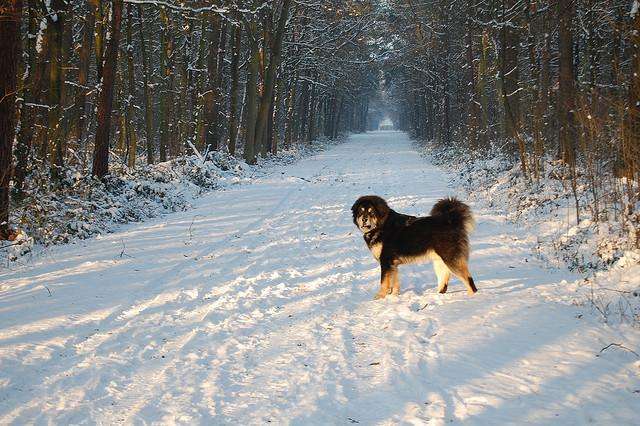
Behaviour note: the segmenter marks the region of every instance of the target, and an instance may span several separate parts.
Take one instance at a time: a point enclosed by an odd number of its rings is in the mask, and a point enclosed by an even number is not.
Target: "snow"
[[[46,17],[45,17],[41,19],[39,26],[39,30],[37,34],[36,45],[36,52],[41,54],[43,46],[44,36],[48,26],[48,21]]]
[[[532,255],[531,242],[536,236],[524,233],[493,208],[472,203],[478,225],[472,239],[471,268],[480,292],[471,298],[456,280],[446,295],[437,295],[431,265],[414,265],[401,268],[402,295],[373,302],[378,280],[377,266],[351,221],[349,208],[358,195],[373,193],[386,197],[394,209],[411,214],[425,214],[440,196],[465,194],[450,185],[452,176],[426,161],[403,133],[383,132],[354,136],[346,142],[291,165],[277,167],[252,182],[209,193],[193,201],[195,208],[126,226],[111,234],[55,248],[26,266],[0,273],[0,423],[98,423],[265,424],[438,424],[467,422],[473,424],[636,424],[640,390],[640,335],[628,324],[605,325],[589,305],[576,304],[572,297],[579,274],[547,267]]]
[[[385,117],[379,124],[379,130],[388,130],[393,129],[394,125],[393,121],[388,117]]]
[[[144,158],[138,158],[138,166],[132,169],[124,166],[119,158],[114,158],[110,165],[111,175],[102,181],[97,181],[69,164],[64,170],[64,185],[58,190],[52,190],[40,170],[34,170],[29,176],[25,184],[23,202],[11,210],[11,222],[18,225],[21,238],[9,245],[0,243],[0,263],[9,265],[15,261],[23,263],[35,255],[39,255],[51,245],[70,242],[80,238],[89,238],[97,234],[114,231],[123,223],[145,220],[163,213],[189,209],[194,199],[211,190],[218,190],[249,181],[275,165],[289,163],[322,149],[333,142],[322,138],[309,145],[302,145],[279,151],[277,155],[261,158],[257,165],[249,165],[240,159],[223,152],[211,152],[202,154],[193,147],[194,155],[185,155],[169,161],[152,165],[144,165]]]
[[[478,207],[482,206],[504,214],[507,219],[517,225],[518,232],[530,236],[529,240],[536,258],[542,261],[544,265],[570,269],[581,273],[580,279],[572,283],[573,292],[566,295],[573,303],[591,305],[604,322],[627,322],[640,327],[640,280],[632,279],[640,270],[640,251],[637,247],[636,219],[632,212],[622,221],[619,216],[629,201],[623,198],[623,206],[616,196],[617,187],[634,187],[635,183],[605,174],[599,183],[598,208],[594,209],[592,188],[586,173],[578,172],[577,197],[581,206],[580,223],[576,223],[575,200],[563,178],[569,172],[563,163],[553,158],[541,159],[543,169],[536,181],[523,176],[519,160],[493,146],[486,158],[433,144],[428,144],[422,148],[430,160],[447,168],[454,184],[464,189],[464,198],[474,200]],[[466,161],[470,155],[474,155],[474,161]]]
[[[44,5],[47,12],[47,16],[53,21],[51,22],[57,22],[58,18],[57,13],[57,11],[54,11],[51,6],[51,0],[44,0]]]

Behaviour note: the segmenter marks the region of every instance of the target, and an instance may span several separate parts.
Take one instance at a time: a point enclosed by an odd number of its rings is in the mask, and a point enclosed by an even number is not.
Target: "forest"
[[[481,425],[638,425],[640,385],[640,0],[0,0],[0,424]]]
[[[500,151],[509,153],[519,162],[522,176],[535,188],[545,174],[545,165],[555,161],[554,179],[560,179],[574,199],[574,214],[578,224],[585,211],[593,221],[615,221],[635,236],[639,218],[637,212],[640,145],[640,20],[637,1],[591,0],[524,1],[514,0],[466,2],[412,2],[404,2],[397,20],[401,28],[412,28],[409,32],[397,31],[406,50],[394,55],[393,78],[406,82],[391,89],[400,106],[399,118],[403,128],[410,129],[417,138],[465,149],[470,160],[490,154],[498,146]],[[588,196],[578,196],[583,187]]]
[[[343,131],[365,131],[368,104],[378,85],[367,36],[376,24],[372,5],[367,2],[229,1],[97,1],[4,1],[0,22],[2,94],[0,167],[2,180],[0,192],[0,236],[10,237],[9,205],[25,203],[36,190],[63,191],[78,174],[104,178],[114,163],[134,167],[161,162],[197,151],[202,154],[220,150],[240,156],[249,164],[283,147],[312,141],[321,135],[334,140]]]
[[[106,177],[114,167],[129,170],[195,153],[225,152],[251,163],[282,148],[309,143],[321,136],[334,140],[340,134],[375,129],[384,112],[416,139],[464,151],[469,160],[493,155],[495,149],[519,162],[522,175],[535,187],[550,160],[560,168],[554,172],[574,198],[576,220],[587,210],[594,221],[614,219],[625,229],[636,227],[637,216],[640,130],[639,19],[636,0],[493,0],[463,1],[373,0],[169,1],[143,0],[101,1],[29,0],[3,2],[1,24],[0,178],[0,236],[11,238],[10,207],[23,208],[42,192],[63,192],[83,176]],[[589,195],[588,201],[577,193],[584,187]]]

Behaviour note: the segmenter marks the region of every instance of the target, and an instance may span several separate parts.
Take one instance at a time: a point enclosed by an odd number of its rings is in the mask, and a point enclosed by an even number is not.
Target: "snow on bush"
[[[16,241],[0,243],[0,259],[14,261],[33,251],[35,246],[45,246],[67,243],[77,239],[83,239],[114,230],[121,224],[140,221],[165,213],[188,209],[195,198],[206,192],[249,181],[273,165],[289,163],[326,147],[329,141],[321,140],[309,145],[302,145],[283,151],[277,155],[259,159],[257,165],[249,165],[243,161],[226,153],[218,152],[209,153],[204,162],[201,156],[191,155],[152,165],[144,165],[131,170],[119,163],[110,164],[111,174],[101,181],[85,175],[71,168],[66,168],[64,182],[58,190],[47,186],[48,178],[34,173],[28,179],[23,199],[11,211],[11,222],[17,229]]]
[[[568,172],[562,162],[550,159],[544,160],[541,175],[536,179],[524,177],[519,160],[508,155],[497,145],[492,147],[486,156],[478,159],[477,154],[473,153],[473,161],[469,161],[470,154],[455,148],[444,148],[430,142],[423,150],[431,161],[454,172],[455,185],[463,187],[471,200],[501,212],[511,221],[522,225],[524,230],[535,236],[534,254],[548,265],[554,267],[566,267],[586,277],[575,283],[575,295],[570,302],[590,304],[607,321],[614,317],[640,325],[640,250],[636,249],[638,213],[623,213],[624,209],[609,195],[617,189],[613,188],[599,195],[600,210],[595,211],[591,188],[586,178],[578,171],[576,192],[580,210],[580,223],[577,222],[574,192],[564,177]],[[630,184],[610,177],[611,185]]]

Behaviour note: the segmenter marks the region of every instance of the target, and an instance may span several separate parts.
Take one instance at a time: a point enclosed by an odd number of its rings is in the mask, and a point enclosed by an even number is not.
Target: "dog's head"
[[[372,195],[360,197],[352,206],[353,221],[363,233],[366,233],[382,227],[389,214],[390,209],[385,200],[380,197]]]

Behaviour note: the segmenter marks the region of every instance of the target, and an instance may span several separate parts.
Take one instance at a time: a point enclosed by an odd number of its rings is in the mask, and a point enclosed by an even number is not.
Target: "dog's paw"
[[[387,294],[383,292],[379,292],[375,295],[374,300],[384,299],[385,298]]]

